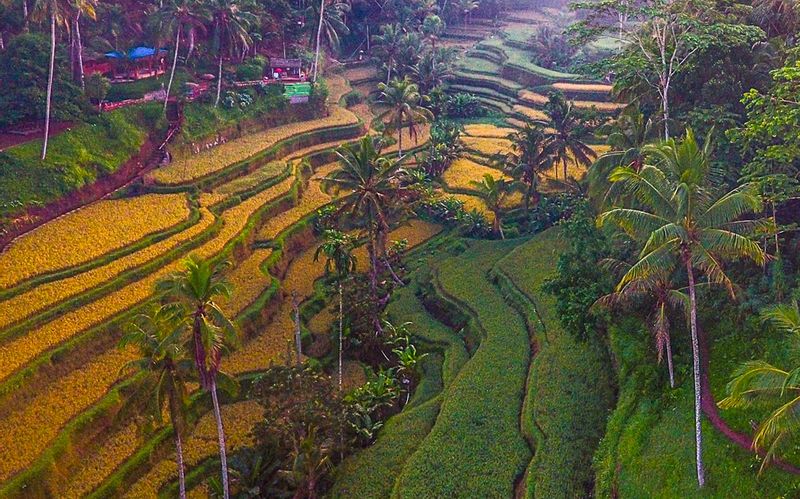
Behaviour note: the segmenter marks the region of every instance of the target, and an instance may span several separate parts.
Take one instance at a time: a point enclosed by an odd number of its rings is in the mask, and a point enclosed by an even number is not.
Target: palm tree
[[[468,25],[467,24],[468,18],[470,18],[473,11],[479,8],[480,4],[479,0],[456,0],[456,7],[460,13],[463,17],[464,26]]]
[[[551,93],[544,110],[550,121],[541,121],[537,122],[551,130],[547,132],[548,146],[554,156],[555,164],[562,163],[565,182],[567,178],[567,170],[570,160],[580,165],[589,166],[597,154],[583,141],[586,131],[573,106],[561,93]]]
[[[431,44],[431,49],[435,51],[436,49],[436,42],[444,32],[445,28],[445,24],[441,18],[438,15],[432,14],[425,17],[420,28],[424,38]]]
[[[587,175],[590,188],[590,197],[599,201],[596,205],[605,207],[610,202],[616,201],[619,193],[611,189],[612,185],[608,180],[610,174],[617,166],[629,166],[638,172],[644,161],[643,147],[656,137],[657,131],[651,118],[645,119],[644,115],[635,107],[627,107],[616,120],[600,132],[607,136],[606,142],[611,146],[611,150],[597,158],[591,166]]]
[[[492,213],[494,218],[493,223],[493,232],[504,240],[501,217],[503,204],[507,196],[511,190],[511,185],[504,179],[495,179],[492,175],[487,173],[480,182],[474,181],[469,182],[477,190],[478,194],[483,200],[488,208]]]
[[[797,415],[800,410],[800,382],[798,378],[800,368],[794,367],[788,371],[776,367],[764,360],[757,360],[744,363],[736,372],[727,386],[727,397],[719,402],[719,408],[745,408],[755,405],[774,409],[758,427],[753,440],[753,449],[758,452],[766,446],[765,458],[762,463],[761,471],[768,465],[784,445],[788,444],[797,431]],[[766,308],[760,315],[763,322],[769,324],[788,336],[792,348],[800,347],[800,311],[796,300],[790,305],[777,305]]]
[[[95,14],[93,2],[86,0],[76,0],[72,2],[65,0],[36,0],[33,6],[33,16],[38,19],[49,19],[51,49],[49,63],[48,81],[46,95],[45,126],[41,159],[46,160],[51,117],[53,82],[54,76],[56,48],[57,39],[56,34],[57,26],[69,26],[70,21],[67,15],[72,7],[73,8],[94,18]]]
[[[253,6],[248,0],[214,0],[210,5],[214,28],[214,43],[217,49],[218,59],[218,79],[216,97],[214,107],[218,106],[221,94],[223,58],[224,48],[227,48],[229,57],[234,49],[239,48],[242,54],[246,53],[252,41],[249,31],[249,27],[255,24],[258,18],[251,10]]]
[[[201,387],[211,393],[218,434],[223,484],[226,499],[229,495],[228,476],[224,431],[217,394],[218,376],[222,379],[227,388],[233,381],[220,371],[221,356],[224,350],[238,342],[236,327],[225,315],[217,303],[218,298],[230,298],[232,288],[220,277],[224,265],[217,265],[190,255],[183,263],[184,271],[172,274],[158,284],[157,289],[164,292],[170,303],[179,308],[191,325],[191,332],[188,347],[193,353],[195,366],[199,376]]]
[[[548,147],[545,135],[541,128],[530,123],[526,123],[524,128],[508,136],[512,143],[512,151],[505,157],[506,167],[513,178],[520,180],[527,187],[525,197],[525,207],[529,210],[531,200],[538,204],[538,197],[539,175],[551,168],[554,160]]]
[[[350,32],[344,19],[345,13],[350,11],[350,5],[344,1],[338,0],[320,0],[319,6],[313,2],[309,8],[309,13],[314,17],[319,19],[316,33],[315,48],[315,56],[313,70],[313,81],[316,81],[318,72],[319,58],[323,33],[329,46],[333,49],[338,49],[340,42],[340,34],[346,35]]]
[[[81,15],[85,13],[93,19],[96,19],[95,4],[95,0],[72,0],[71,5],[73,12],[73,53],[75,65],[77,69],[77,78],[82,90],[85,90],[85,81],[83,63],[83,47],[80,28],[80,21]]]
[[[330,185],[335,186],[344,193],[339,200],[339,213],[349,215],[353,220],[360,221],[361,225],[367,233],[367,248],[370,261],[370,289],[373,299],[378,300],[377,279],[380,257],[386,264],[386,246],[391,216],[396,209],[405,209],[408,205],[395,202],[407,191],[401,181],[405,173],[401,161],[381,155],[380,149],[376,148],[373,137],[366,136],[357,144],[346,144],[337,149],[336,153],[341,167],[323,180]],[[376,332],[381,330],[380,317],[374,317]]]
[[[318,261],[319,257],[324,255],[326,259],[325,266],[325,274],[334,274],[338,286],[339,302],[339,313],[338,386],[341,391],[343,380],[343,360],[342,356],[343,346],[343,294],[344,282],[347,278],[356,268],[356,257],[352,254],[355,247],[355,239],[350,235],[334,230],[326,230],[325,235],[325,241],[317,249],[314,256],[314,261]]]
[[[394,79],[389,85],[379,83],[378,88],[380,92],[379,102],[389,108],[377,117],[388,124],[388,129],[398,131],[398,156],[403,157],[402,138],[402,129],[408,127],[410,137],[417,141],[418,125],[426,123],[433,119],[432,112],[421,105],[423,98],[419,92],[417,85],[407,78],[401,80]]]
[[[381,26],[381,35],[373,35],[373,42],[376,46],[375,50],[377,58],[383,62],[387,68],[387,76],[386,85],[391,81],[392,72],[396,64],[398,55],[401,50],[403,33],[401,27],[395,24],[390,24]]]
[[[699,486],[704,486],[705,474],[702,457],[700,356],[698,335],[695,269],[703,272],[710,282],[724,285],[734,297],[733,283],[722,266],[723,260],[747,258],[762,266],[766,260],[765,252],[748,236],[756,229],[766,225],[761,220],[738,220],[743,214],[761,212],[762,202],[757,189],[751,184],[745,184],[728,192],[719,189],[719,173],[712,168],[710,138],[701,149],[690,129],[680,143],[673,139],[645,148],[645,155],[652,164],[645,163],[638,172],[628,165],[616,168],[609,178],[613,182],[621,182],[623,188],[635,198],[637,204],[630,208],[613,208],[599,215],[598,224],[615,223],[636,239],[646,240],[637,262],[627,271],[618,284],[617,291],[621,290],[627,283],[669,270],[675,257],[685,267],[688,283],[695,403],[696,469]]]
[[[670,316],[681,314],[688,318],[689,298],[674,281],[674,273],[670,271],[658,271],[628,282],[622,287],[617,290],[598,299],[597,304],[612,308],[618,305],[629,306],[649,300],[653,300],[649,307],[651,311],[648,321],[648,326],[655,341],[658,364],[666,356],[669,380],[671,389],[675,387],[670,330],[671,326]],[[625,262],[612,262],[621,264]]]
[[[456,58],[456,54],[453,50],[445,48],[438,48],[440,49],[431,50],[424,52],[415,65],[410,68],[411,74],[421,93],[428,96],[432,90],[442,85],[445,80],[453,76],[453,68]]]
[[[148,412],[159,425],[163,425],[163,412],[165,399],[173,428],[178,469],[180,497],[185,499],[186,495],[184,463],[182,441],[188,397],[185,382],[188,376],[187,359],[182,337],[186,324],[186,319],[169,306],[160,307],[154,305],[148,313],[137,316],[120,342],[119,349],[134,345],[138,350],[141,357],[126,364],[123,370],[143,374],[138,383],[137,391],[149,392],[148,405]]]
[[[200,3],[196,0],[168,0],[160,4],[160,7],[155,14],[157,21],[162,31],[174,31],[175,35],[175,44],[172,65],[164,102],[164,112],[166,110],[175,74],[183,27],[201,25],[203,20],[206,16],[204,4]]]

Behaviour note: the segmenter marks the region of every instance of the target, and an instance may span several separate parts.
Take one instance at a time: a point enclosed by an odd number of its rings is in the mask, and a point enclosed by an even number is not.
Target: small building
[[[120,78],[125,79],[135,80],[159,76],[166,72],[166,60],[167,50],[149,47],[139,46],[131,49],[126,53],[115,51],[108,52],[103,55],[112,63],[112,76],[116,79]]]
[[[299,59],[293,59],[272,57],[270,58],[268,78],[279,80],[300,81],[305,81],[306,77],[304,72],[302,70],[302,61]]]

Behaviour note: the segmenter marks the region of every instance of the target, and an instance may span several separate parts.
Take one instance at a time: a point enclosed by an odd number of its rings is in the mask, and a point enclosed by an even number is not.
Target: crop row
[[[476,190],[471,182],[481,182],[486,174],[493,176],[496,180],[503,179],[509,180],[500,170],[483,165],[466,158],[460,158],[451,164],[441,177],[448,188],[460,190]]]
[[[511,150],[512,145],[510,140],[503,138],[489,138],[465,136],[463,140],[467,148],[475,151],[484,156],[492,156],[496,154],[508,154]]]
[[[85,263],[104,254],[121,248],[147,236],[178,224],[189,216],[189,209],[184,195],[150,195],[133,198],[103,200],[89,205],[46,224],[14,241],[0,255],[0,289],[7,289],[35,276],[54,272]]]
[[[526,497],[566,497],[582,496],[592,479],[592,455],[605,427],[608,410],[613,406],[613,395],[610,362],[607,351],[596,338],[579,342],[562,329],[555,308],[554,298],[541,289],[542,284],[555,271],[559,255],[566,246],[558,229],[552,229],[537,236],[517,248],[500,261],[496,268],[535,308],[540,327],[535,329],[539,350],[531,365],[525,404],[522,415],[522,427],[535,441],[536,451],[526,474]]]
[[[438,269],[437,283],[442,294],[470,317],[470,327],[482,332],[480,345],[452,383],[441,406],[441,411],[430,433],[405,465],[392,495],[399,498],[414,497],[512,497],[514,482],[530,459],[530,451],[520,432],[519,419],[530,352],[528,331],[521,317],[507,305],[488,279],[487,273],[496,262],[519,242],[479,242],[459,256],[445,261]]]
[[[469,124],[465,125],[464,130],[467,135],[476,137],[497,138],[506,138],[511,134],[515,132],[515,130],[511,128],[501,127],[491,124],[477,123],[479,124]]]
[[[114,260],[107,264],[67,278],[42,284],[13,297],[0,302],[0,328],[6,327],[39,312],[47,309],[61,302],[92,290],[96,291],[100,285],[118,279],[132,269],[136,269],[180,246],[193,240],[213,224],[214,217],[207,209],[194,210],[193,225],[169,238],[148,246],[136,252]],[[16,329],[30,329],[30,324],[22,323]],[[0,336],[5,337],[9,335],[5,333]],[[73,304],[68,308],[74,308]]]

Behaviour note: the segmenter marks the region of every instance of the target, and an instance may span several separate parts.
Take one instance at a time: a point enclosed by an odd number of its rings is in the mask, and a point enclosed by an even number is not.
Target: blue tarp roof
[[[150,47],[139,46],[131,49],[125,54],[119,51],[112,51],[104,54],[107,58],[120,59],[126,58],[131,60],[135,60],[155,55],[158,52],[168,52],[164,49],[157,49]]]

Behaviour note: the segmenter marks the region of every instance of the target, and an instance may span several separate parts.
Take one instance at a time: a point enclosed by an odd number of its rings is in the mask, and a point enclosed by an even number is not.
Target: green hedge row
[[[593,453],[603,433],[606,419],[614,401],[613,382],[610,359],[600,337],[578,342],[562,330],[555,309],[554,298],[540,289],[544,281],[554,273],[559,254],[565,245],[559,236],[559,229],[551,229],[533,238],[513,251],[499,262],[496,268],[518,292],[523,294],[539,315],[528,320],[540,326],[535,329],[539,349],[532,362],[529,375],[523,424],[526,432],[536,443],[536,451],[526,474],[527,497],[585,497],[590,493],[593,480],[591,465]]]

